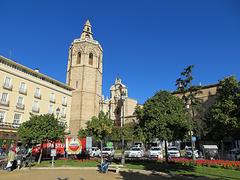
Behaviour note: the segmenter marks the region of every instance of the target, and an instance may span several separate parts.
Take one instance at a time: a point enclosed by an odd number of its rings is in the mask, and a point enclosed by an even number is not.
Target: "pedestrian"
[[[12,170],[15,157],[16,153],[15,150],[16,149],[12,146],[9,151],[8,153],[8,157],[7,158],[8,162],[6,168],[7,171],[11,171]]]

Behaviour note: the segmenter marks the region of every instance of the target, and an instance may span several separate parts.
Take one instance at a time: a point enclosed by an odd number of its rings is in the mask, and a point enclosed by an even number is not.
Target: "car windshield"
[[[168,150],[169,150],[172,151],[170,150],[174,151],[178,151],[178,149],[174,147],[169,147]]]
[[[160,151],[160,148],[158,147],[153,147],[149,150],[158,151]]]
[[[131,148],[131,151],[140,151],[140,148],[136,148],[135,147]]]
[[[111,151],[111,148],[103,148],[103,151]]]

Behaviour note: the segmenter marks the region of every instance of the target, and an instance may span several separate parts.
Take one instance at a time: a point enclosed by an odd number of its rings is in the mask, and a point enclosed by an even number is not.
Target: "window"
[[[54,107],[51,103],[49,106],[48,112],[49,114],[53,114],[54,112],[53,113],[54,109]]]
[[[16,107],[20,109],[24,109],[24,98],[19,96],[18,98]]]
[[[23,94],[26,94],[27,90],[26,85],[24,82],[21,82],[19,92]]]
[[[33,112],[37,112],[38,114],[39,110],[39,102],[38,101],[34,101],[33,103],[32,110]]]
[[[0,111],[0,123],[4,122],[5,116],[5,112],[4,111]]]
[[[93,54],[91,52],[89,55],[89,65],[93,65]]]
[[[13,124],[20,124],[21,116],[21,114],[17,113],[14,114]]]
[[[11,90],[12,89],[11,78],[10,77],[6,77],[4,81],[4,88]]]
[[[78,52],[77,63],[77,64],[81,64],[81,52]]]
[[[8,93],[2,93],[1,95],[0,104],[5,106],[9,106],[8,95]]]
[[[62,118],[65,118],[66,117],[66,113],[65,108],[62,108],[61,115]]]
[[[62,99],[62,104],[63,106],[67,106],[67,99],[68,98],[64,97]]]
[[[41,97],[40,88],[36,88],[34,96],[35,98],[39,98],[40,100]]]
[[[50,95],[50,102],[55,103],[55,95],[56,94],[52,93]]]

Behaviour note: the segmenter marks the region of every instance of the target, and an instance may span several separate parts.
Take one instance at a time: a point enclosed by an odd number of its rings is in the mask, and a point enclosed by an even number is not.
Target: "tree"
[[[149,141],[154,138],[158,138],[160,140],[165,140],[165,145],[166,161],[168,161],[166,141],[180,140],[184,138],[184,136],[188,130],[188,119],[189,117],[186,111],[185,106],[183,102],[180,98],[174,96],[166,91],[158,91],[153,97],[149,99],[144,103],[142,111],[138,110],[136,112],[139,119],[139,124],[145,137],[146,141],[150,142]]]
[[[83,132],[89,135],[92,135],[95,139],[100,141],[101,145],[101,162],[103,162],[102,151],[103,142],[104,138],[111,134],[112,132],[113,125],[113,121],[110,119],[109,119],[108,115],[101,111],[98,116],[99,117],[92,117],[92,119],[86,123],[87,126],[85,130],[81,129],[79,132],[79,134],[83,134],[81,133]]]
[[[59,140],[63,140],[64,138],[65,132],[65,125],[61,123],[55,118],[53,114],[46,114],[42,115],[31,115],[29,121],[23,122],[19,128],[18,131],[19,139],[24,142],[29,143],[33,141],[37,141],[36,142],[41,144],[41,147],[42,147],[43,142],[50,140],[53,141]],[[38,161],[38,163],[40,163],[42,155],[42,148],[41,148],[41,152]]]
[[[239,132],[240,128],[240,82],[233,76],[225,78],[219,82],[219,85],[217,89],[217,97],[215,102],[210,109],[209,112],[206,117],[206,123],[208,128],[208,132],[207,136],[213,138],[211,139],[219,141],[223,139],[225,137],[235,136],[234,135],[240,136]]]

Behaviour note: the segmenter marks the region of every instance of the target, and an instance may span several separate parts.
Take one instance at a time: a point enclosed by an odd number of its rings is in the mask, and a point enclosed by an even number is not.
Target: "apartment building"
[[[20,124],[28,120],[29,120],[30,114],[34,114],[37,115],[50,113],[55,115],[58,119],[60,121],[64,123],[69,127],[69,126],[72,92],[73,89],[66,85],[52,78],[40,73],[38,70],[33,70],[4,57],[0,56],[0,141],[4,139],[15,139],[17,130]]]

